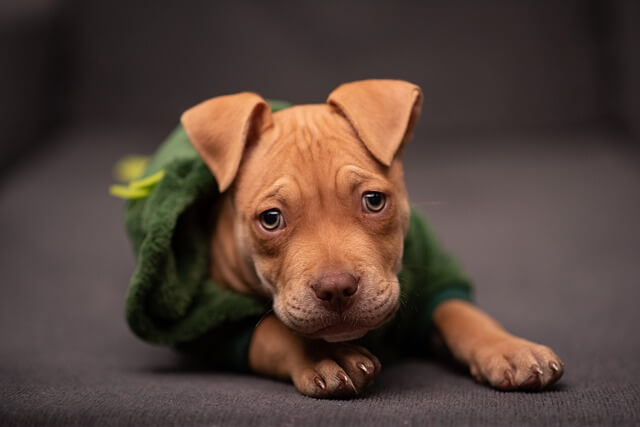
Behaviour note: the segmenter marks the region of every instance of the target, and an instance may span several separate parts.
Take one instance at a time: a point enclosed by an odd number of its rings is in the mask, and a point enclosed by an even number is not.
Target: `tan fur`
[[[271,118],[269,106],[260,96],[254,93],[245,92],[237,94],[217,97],[203,102],[186,111],[182,116],[181,120],[192,143],[200,155],[216,177],[220,191],[224,192],[231,184],[236,174],[241,161],[246,141],[254,134],[271,125]],[[221,123],[229,124],[221,126]]]
[[[409,208],[406,190],[403,183],[401,161],[395,161],[388,169],[376,161],[364,147],[345,118],[328,105],[310,105],[290,108],[273,115],[273,126],[261,135],[245,158],[229,196],[234,202],[223,201],[225,212],[233,206],[235,213],[220,220],[213,239],[213,276],[239,292],[260,294],[274,298],[274,311],[287,326],[301,334],[322,336],[318,331],[339,322],[351,324],[362,333],[378,327],[392,316],[398,306],[399,288],[396,277],[401,265],[402,245],[408,224]],[[341,317],[318,304],[308,285],[312,280],[329,271],[350,271],[361,278],[359,303]],[[384,213],[369,216],[362,212],[361,195],[364,190],[378,190],[390,195]],[[258,214],[270,208],[280,208],[287,222],[286,230],[276,233],[264,232],[257,223]],[[229,270],[219,262],[220,256],[233,244],[242,255],[236,254],[235,269]],[[254,270],[254,274],[238,273]]]
[[[334,90],[327,99],[328,104],[336,107],[352,125],[358,136],[375,158],[383,164],[389,166],[394,158],[398,149],[398,145],[408,141],[416,124],[421,111],[422,103],[422,93],[419,87],[407,82],[394,80],[369,80],[357,82],[345,83]],[[384,99],[383,103],[378,101]]]
[[[418,118],[422,97],[420,89],[410,83],[390,80],[370,80],[342,85],[329,95],[328,104],[297,106],[272,114],[262,97],[249,93],[213,98],[184,113],[182,121],[191,140],[218,180],[223,195],[218,210],[218,219],[212,238],[212,278],[233,291],[272,298],[274,311],[255,330],[248,359],[254,372],[291,380],[302,393],[318,397],[349,396],[361,392],[380,371],[379,361],[365,349],[345,343],[390,320],[399,306],[398,273],[401,267],[403,239],[408,227],[409,207],[400,154]],[[553,372],[533,385],[545,386],[560,377],[551,363],[559,358],[543,348],[508,335],[499,325],[468,304],[454,301],[440,305],[434,319],[454,355],[470,366],[473,375],[504,389],[531,385],[530,377],[522,378],[531,366],[515,371],[511,383],[505,383],[504,365],[495,360],[516,360],[526,364],[534,360]],[[312,290],[312,284],[324,276],[344,272],[357,279],[358,287],[351,306],[340,312],[329,310]],[[387,205],[379,214],[363,211],[362,193],[375,190],[387,195]],[[276,208],[282,212],[287,227],[268,232],[258,223],[261,212]]]

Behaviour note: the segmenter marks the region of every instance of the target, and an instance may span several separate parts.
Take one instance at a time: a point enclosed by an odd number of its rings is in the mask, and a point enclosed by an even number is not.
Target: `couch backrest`
[[[473,129],[577,125],[603,118],[599,35],[592,2],[580,0],[546,1],[535,0],[503,1],[392,2],[388,1],[252,2],[196,0],[187,2],[103,1],[78,2],[76,61],[76,111],[87,119],[101,120],[173,122],[185,108],[210,96],[246,90],[257,91],[267,97],[282,98],[298,103],[323,102],[329,91],[341,82],[371,77],[392,77],[410,80],[423,86],[425,96],[425,114],[421,126],[436,129],[466,128]]]

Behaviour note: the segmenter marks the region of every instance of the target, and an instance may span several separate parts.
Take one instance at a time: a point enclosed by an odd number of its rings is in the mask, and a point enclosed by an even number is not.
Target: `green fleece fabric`
[[[209,279],[209,240],[212,230],[211,207],[219,196],[214,177],[193,148],[183,128],[179,126],[160,147],[147,166],[143,178],[164,170],[164,178],[154,186],[148,197],[127,201],[125,215],[126,226],[137,260],[126,298],[126,319],[133,332],[145,341],[194,353],[220,367],[246,370],[248,346],[254,326],[271,308],[271,302],[225,290]],[[471,300],[471,284],[461,273],[454,259],[443,252],[423,217],[412,208],[409,231],[406,237],[402,271],[399,275],[402,305],[394,320],[359,340],[384,360],[422,350],[422,344],[427,342],[432,312],[439,303],[452,298]]]

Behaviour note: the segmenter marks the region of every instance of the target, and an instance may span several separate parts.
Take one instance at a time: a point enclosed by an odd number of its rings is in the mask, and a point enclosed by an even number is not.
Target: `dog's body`
[[[216,177],[222,196],[212,240],[212,278],[235,292],[273,298],[274,315],[267,316],[255,329],[249,350],[249,366],[257,373],[291,380],[301,393],[318,397],[349,396],[363,391],[380,371],[380,361],[366,349],[347,343],[388,322],[400,305],[400,291],[397,276],[402,267],[403,240],[409,226],[409,203],[404,181],[400,154],[419,115],[422,95],[418,87],[402,81],[374,80],[344,84],[331,94],[327,104],[292,107],[272,115],[265,101],[256,94],[246,93],[215,98],[186,111],[182,121],[193,144]],[[432,319],[452,354],[469,368],[474,377],[500,389],[542,388],[555,382],[563,373],[562,361],[548,348],[514,337],[469,303],[454,299],[438,304]]]

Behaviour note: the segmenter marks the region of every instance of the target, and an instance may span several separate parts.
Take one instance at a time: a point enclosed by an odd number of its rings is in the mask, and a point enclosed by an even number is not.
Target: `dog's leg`
[[[493,387],[504,390],[525,389],[541,389],[555,383],[563,374],[564,366],[559,357],[549,348],[511,335],[489,316],[470,304],[462,301],[452,300],[441,304],[434,313],[434,322],[454,357],[469,367],[471,374],[477,381],[489,383]]]
[[[261,321],[254,332],[249,350],[249,364],[251,369],[257,373],[285,380],[291,380],[300,393],[319,398],[340,397],[352,397],[361,393],[370,385],[382,368],[378,359],[362,347],[346,343],[329,343],[319,340],[308,340],[295,334],[285,326],[275,317],[271,315]]]

